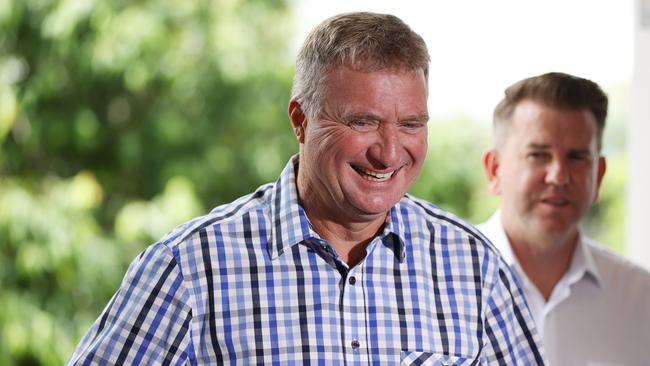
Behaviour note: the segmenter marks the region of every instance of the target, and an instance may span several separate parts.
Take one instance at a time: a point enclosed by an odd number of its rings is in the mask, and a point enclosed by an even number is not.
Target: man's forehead
[[[407,65],[395,64],[381,65],[364,62],[357,62],[353,64],[349,63],[338,63],[330,65],[327,69],[325,74],[326,78],[330,75],[336,74],[343,71],[350,71],[362,73],[389,72],[399,74],[407,74],[416,73],[425,76],[425,71],[420,68],[415,69],[405,66]]]
[[[513,112],[511,119],[511,124],[515,127],[521,127],[531,129],[562,129],[575,131],[582,130],[593,130],[597,129],[597,122],[592,112],[587,108],[580,109],[562,108],[551,106],[531,100],[525,100],[517,104]]]
[[[596,123],[591,114],[587,115],[578,110],[566,111],[548,107],[539,108],[533,107],[513,114],[508,140],[509,145],[532,149],[550,149],[560,147],[564,149],[578,150],[592,150],[597,144],[598,135]]]
[[[552,104],[540,99],[529,97],[531,98],[525,98],[518,102],[513,109],[512,116],[513,121],[516,115],[520,116],[524,114],[535,115],[539,116],[540,115],[552,114],[561,115],[582,115],[584,119],[592,121],[596,124],[597,123],[596,118],[592,111],[587,107],[574,107]]]

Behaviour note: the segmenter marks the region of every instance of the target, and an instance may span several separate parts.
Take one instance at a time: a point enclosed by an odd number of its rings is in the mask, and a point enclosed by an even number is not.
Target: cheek
[[[533,193],[546,190],[547,183],[546,185],[545,173],[541,171],[537,171],[533,170],[520,173],[521,176],[520,185],[523,191],[527,193]]]
[[[317,158],[321,159],[336,153],[339,149],[340,150],[348,144],[349,136],[350,134],[340,128],[321,128],[319,129],[314,129],[309,136],[309,144],[318,155]]]
[[[519,198],[525,200],[537,191],[544,189],[544,173],[538,169],[532,169],[520,166],[514,166],[507,170],[500,180],[500,188],[506,195],[510,192],[522,196],[524,196]]]
[[[597,195],[598,189],[599,191],[599,186],[596,172],[593,172],[593,174],[586,174],[579,177],[578,179],[583,179],[580,185],[585,195],[587,195],[591,198],[595,199]]]
[[[421,165],[423,162],[426,156],[428,148],[428,144],[427,135],[423,134],[424,135],[408,136],[403,140],[405,141],[404,145],[409,154],[410,154],[416,163],[416,164]]]

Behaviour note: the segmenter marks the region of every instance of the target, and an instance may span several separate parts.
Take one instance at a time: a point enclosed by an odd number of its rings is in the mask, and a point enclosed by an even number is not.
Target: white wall
[[[650,127],[650,0],[636,0],[635,9],[635,41],[634,70],[632,86],[632,110],[628,136],[629,160],[629,175],[627,195],[627,253],[632,259],[650,269]]]

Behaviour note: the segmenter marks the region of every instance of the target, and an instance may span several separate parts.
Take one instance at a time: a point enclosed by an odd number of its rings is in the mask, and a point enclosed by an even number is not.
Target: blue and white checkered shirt
[[[368,245],[366,258],[350,269],[311,227],[297,196],[294,170],[298,164],[295,157],[285,168],[277,182],[262,186],[254,193],[216,208],[209,214],[181,226],[142,253],[131,265],[118,291],[73,354],[69,365],[112,364],[145,365],[252,365],[534,365],[543,364],[539,339],[523,297],[509,269],[494,248],[473,228],[429,203],[407,195],[390,210],[382,233]]]

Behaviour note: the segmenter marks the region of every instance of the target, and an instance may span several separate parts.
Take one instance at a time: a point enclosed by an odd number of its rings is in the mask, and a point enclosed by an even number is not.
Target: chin
[[[365,204],[361,204],[355,205],[358,211],[370,216],[382,215],[388,212],[395,204],[391,204],[383,202],[381,203]]]
[[[545,222],[538,225],[539,231],[548,235],[558,237],[564,237],[571,234],[576,229],[575,225],[564,223],[566,222]]]

